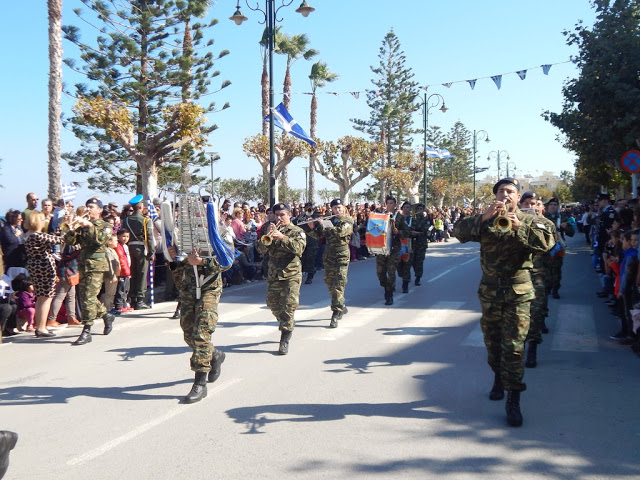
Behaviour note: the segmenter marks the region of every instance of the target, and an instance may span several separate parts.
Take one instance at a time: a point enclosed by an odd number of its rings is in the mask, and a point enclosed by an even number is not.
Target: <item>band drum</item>
[[[371,254],[382,255],[389,255],[391,250],[392,235],[390,218],[388,213],[379,213],[371,212],[369,215],[366,228],[366,246]]]

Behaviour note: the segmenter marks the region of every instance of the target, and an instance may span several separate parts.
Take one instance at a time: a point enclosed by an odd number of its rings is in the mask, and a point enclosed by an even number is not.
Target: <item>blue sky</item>
[[[546,76],[539,66],[564,62],[577,53],[575,47],[567,47],[562,31],[573,27],[579,19],[590,25],[595,17],[588,0],[539,0],[535,2],[496,0],[488,3],[471,0],[407,0],[400,2],[373,0],[313,0],[316,10],[306,19],[294,12],[299,0],[279,12],[285,33],[308,33],[312,46],[341,78],[322,90],[342,93],[319,95],[318,137],[329,140],[356,134],[349,118],[369,118],[364,92],[357,100],[348,93],[373,88],[371,66],[377,65],[382,38],[392,27],[400,41],[408,62],[419,85],[429,85],[429,92],[443,95],[449,109],[445,114],[434,108],[428,122],[447,131],[459,120],[470,130],[487,130],[492,142],[479,144],[478,166],[489,166],[495,176],[496,164],[485,159],[491,150],[506,150],[519,173],[572,170],[574,158],[556,139],[558,131],[540,117],[543,110],[561,111],[563,82],[578,75],[572,63],[554,65]],[[33,190],[43,198],[47,189],[47,14],[45,1],[27,0],[23,2],[5,2],[0,20],[0,57],[4,66],[0,78],[0,158],[4,159],[0,165],[0,215],[10,207],[25,208],[24,195]],[[227,19],[235,10],[236,0],[217,0],[208,15],[221,21],[211,32],[217,50],[228,49],[232,53],[217,63],[221,78],[230,80],[232,85],[212,97],[219,106],[228,100],[232,108],[208,117],[220,127],[210,138],[211,150],[219,153],[222,160],[214,165],[215,175],[225,178],[245,178],[261,174],[259,164],[242,153],[243,138],[260,132],[260,88],[261,60],[258,41],[262,33],[261,14],[249,10],[243,0],[241,6],[249,21],[238,27]],[[310,102],[308,77],[312,63],[301,60],[292,66],[292,116],[308,131]],[[80,23],[72,10],[83,6],[79,0],[64,0],[63,23],[79,25],[86,40],[96,34],[87,26]],[[306,159],[295,159],[288,171],[291,185],[304,189]],[[285,60],[276,55],[274,67],[276,102],[280,102]],[[73,151],[79,145],[71,132],[64,130],[61,151]],[[63,162],[63,182],[85,181]],[[101,194],[102,198],[114,198],[123,203],[134,194],[130,195]],[[504,74],[500,91],[488,76]],[[68,116],[74,100],[64,97],[63,112]],[[64,82],[75,83],[78,79],[65,67]],[[81,187],[78,200],[82,200],[94,193]],[[528,68],[527,78],[522,80],[513,72]],[[65,41],[65,56],[73,56],[72,46]],[[474,91],[464,80],[478,78]],[[413,145],[420,148],[423,139],[417,134]],[[422,123],[420,112],[415,113],[416,126]],[[321,181],[319,187],[333,187],[329,182]],[[449,89],[441,84],[456,81]]]

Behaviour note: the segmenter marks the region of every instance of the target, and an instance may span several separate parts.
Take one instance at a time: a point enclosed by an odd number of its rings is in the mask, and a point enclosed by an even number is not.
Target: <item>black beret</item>
[[[272,210],[273,210],[274,213],[280,210],[285,210],[290,211],[290,207],[288,204],[284,203],[278,203],[274,205]]]
[[[500,185],[505,184],[511,184],[517,188],[519,189],[519,183],[515,178],[509,177],[507,177],[500,180],[494,185],[493,189],[493,193],[496,194]]]
[[[87,206],[87,207],[91,204],[97,205],[99,208],[103,208],[103,204],[102,203],[99,199],[95,198],[91,198],[86,201],[85,206]]]
[[[387,196],[385,202],[390,200],[394,202],[395,203],[397,203],[397,199],[396,201],[395,197],[391,196]]]
[[[313,203],[311,202],[306,202],[304,206],[306,207],[304,208],[309,207],[313,207]]]
[[[337,198],[335,199],[333,199],[330,204],[331,207],[342,205],[343,205],[341,199]]]
[[[420,202],[416,204],[415,203],[415,208],[425,208],[425,204],[421,202]]]
[[[525,201],[527,199],[531,198],[535,200],[537,200],[539,199],[539,195],[536,193],[532,191],[527,191],[523,194],[522,195],[520,201],[521,202]]]
[[[408,205],[409,206],[411,206],[411,203],[407,201],[405,201],[401,206],[401,208],[403,208]]]
[[[605,200],[610,200],[611,198],[610,194],[608,193],[600,193],[597,199],[597,201],[607,199]]]
[[[558,199],[559,198],[553,197],[551,198],[547,201],[547,204],[551,203],[555,203],[559,204],[560,203]]]

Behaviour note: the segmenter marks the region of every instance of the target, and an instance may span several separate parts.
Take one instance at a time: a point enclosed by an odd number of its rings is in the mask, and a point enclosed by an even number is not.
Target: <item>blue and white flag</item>
[[[295,121],[282,103],[273,109],[274,121],[275,126],[296,137],[308,143],[312,146],[316,145],[315,141],[309,137],[299,124]],[[264,120],[268,121],[271,115],[267,115]]]
[[[151,219],[151,220],[155,222],[159,217],[159,216],[155,207],[153,203],[150,198],[151,197],[147,197],[147,204],[148,214]]]
[[[449,149],[428,149],[426,150],[427,154],[427,158],[437,158],[446,159],[454,157],[448,150]]]
[[[73,184],[66,184],[68,185],[63,184],[62,187],[62,192],[63,200],[66,202],[70,201],[74,199],[75,199],[77,192],[77,186]]]
[[[465,198],[463,198],[463,208],[469,208],[469,201]]]

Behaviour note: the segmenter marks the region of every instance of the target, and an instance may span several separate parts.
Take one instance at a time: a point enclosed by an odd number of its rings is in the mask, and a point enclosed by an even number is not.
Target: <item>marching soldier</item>
[[[288,352],[289,344],[295,324],[294,315],[299,303],[299,294],[302,278],[302,269],[301,258],[306,245],[306,236],[303,230],[292,223],[289,204],[279,203],[272,207],[276,217],[277,224],[271,224],[267,234],[271,241],[267,241],[264,234],[257,244],[258,251],[263,254],[269,253],[269,267],[267,281],[267,304],[278,321],[281,335],[278,353],[285,356]]]
[[[395,291],[396,275],[401,247],[400,238],[404,238],[409,235],[409,230],[404,220],[404,217],[397,212],[397,203],[395,198],[390,196],[385,203],[386,211],[390,216],[389,221],[391,225],[392,244],[390,253],[387,255],[376,255],[376,271],[380,284],[385,290],[385,305],[393,305],[393,292]]]
[[[572,224],[568,222],[567,217],[559,212],[559,200],[554,197],[547,202],[547,210],[543,216],[552,222],[556,227],[557,236],[556,240],[560,242],[565,240],[565,234],[570,237],[574,237],[575,229]],[[562,268],[564,257],[564,252],[561,252],[551,257],[550,262],[551,271],[549,279],[549,284],[547,288],[551,293],[554,299],[560,299],[559,291],[562,274]]]
[[[494,185],[493,192],[497,197],[485,213],[465,217],[454,225],[454,234],[460,242],[476,241],[480,243],[480,255],[483,274],[478,293],[482,309],[481,326],[488,355],[488,362],[494,373],[494,382],[489,398],[494,401],[504,398],[504,388],[508,391],[506,405],[507,423],[512,426],[521,426],[523,421],[520,409],[520,392],[525,390],[523,361],[524,343],[530,324],[530,305],[535,295],[530,272],[532,265],[531,255],[535,252],[545,253],[554,243],[553,234],[532,215],[526,214],[518,210],[519,192],[519,183],[516,179],[507,177],[500,180]]]
[[[134,214],[125,217],[122,223],[122,227],[130,232],[130,240],[128,244],[131,258],[131,283],[130,296],[132,301],[132,305],[135,310],[152,308],[145,301],[147,285],[147,274],[149,266],[149,261],[153,256],[155,249],[153,231],[153,223],[148,216],[143,215],[144,203],[142,195],[138,195],[131,199],[130,203],[134,209]]]
[[[111,225],[101,219],[103,206],[101,201],[95,198],[90,198],[85,205],[89,219],[79,218],[75,220],[79,227],[66,233],[64,241],[68,246],[80,245],[80,254],[78,260],[78,265],[80,277],[79,284],[79,301],[84,327],[80,335],[71,345],[84,345],[92,341],[91,328],[95,319],[102,318],[104,322],[104,335],[108,335],[112,330],[112,325],[115,318],[113,314],[107,313],[105,306],[97,299],[104,280],[104,273],[109,271],[106,255],[107,244],[113,233]]]
[[[526,351],[525,367],[534,369],[537,365],[537,346],[543,341],[541,333],[544,333],[545,325],[545,318],[548,314],[547,300],[548,298],[546,287],[547,282],[546,278],[549,272],[548,265],[551,258],[549,252],[541,253],[537,252],[532,255],[532,262],[531,277],[535,292],[535,297],[531,303],[530,312],[530,325],[526,340],[528,347]],[[549,220],[542,215],[542,206],[538,196],[534,191],[528,191],[521,195],[520,204],[520,208],[524,210],[531,210],[531,213],[536,215],[536,220],[545,225],[548,230],[555,236],[555,225]]]
[[[229,268],[222,267],[216,258],[201,258],[196,251],[187,255],[186,259],[179,262],[175,261],[176,253],[175,247],[169,247],[168,252],[173,259],[168,263],[179,293],[180,315],[180,324],[183,331],[184,339],[193,352],[190,361],[191,370],[195,372],[195,379],[191,390],[183,401],[188,404],[197,402],[207,396],[207,381],[211,383],[217,380],[221,372],[221,365],[224,361],[226,355],[212,344],[211,337],[217,326],[218,316],[217,310],[222,290],[223,284],[221,272]],[[198,285],[193,266],[197,267],[197,272],[200,291],[198,298]]]
[[[349,242],[353,231],[353,219],[346,214],[346,210],[341,199],[333,199],[330,204],[332,215],[337,215],[331,221],[331,226],[323,226],[320,222],[316,222],[316,227],[309,233],[309,237],[323,236],[327,242],[323,260],[325,268],[324,279],[330,294],[332,315],[330,323],[330,328],[337,328],[339,320],[348,312],[345,302],[344,293],[347,282],[347,277],[350,258]]]
[[[415,205],[415,214],[411,228],[413,257],[412,262],[415,278],[415,285],[419,287],[421,278],[423,275],[423,266],[427,248],[428,248],[428,234],[431,224],[428,216],[424,214],[425,206],[422,202]]]
[[[405,200],[401,207],[401,214],[403,217],[405,223],[409,230],[409,234],[407,238],[401,239],[401,249],[399,257],[397,270],[399,275],[402,279],[402,293],[408,293],[408,287],[411,280],[411,266],[413,262],[412,246],[411,241],[413,236],[411,231],[414,219],[411,213],[411,204]]]
[[[307,243],[302,258],[302,271],[308,275],[304,284],[312,284],[312,281],[315,274],[315,263],[318,247],[318,239],[308,236],[307,239]],[[296,218],[294,222],[296,225],[300,223],[305,222],[313,218],[314,212],[313,205],[310,201],[305,204],[305,209]]]

